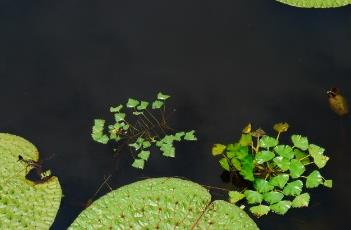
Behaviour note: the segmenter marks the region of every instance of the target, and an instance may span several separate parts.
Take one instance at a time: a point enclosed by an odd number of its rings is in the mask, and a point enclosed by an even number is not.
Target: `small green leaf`
[[[287,145],[279,145],[275,147],[274,150],[277,153],[281,156],[290,160],[290,159],[294,158],[294,153],[292,147],[291,147]]]
[[[333,181],[331,180],[325,180],[323,184],[325,187],[332,188],[333,185]]]
[[[151,145],[152,144],[148,141],[143,141],[142,144],[143,149],[149,148]]]
[[[254,188],[260,193],[265,193],[270,191],[275,187],[273,186],[267,181],[263,179],[257,178],[256,180],[255,178],[254,184]]]
[[[286,158],[279,156],[280,157],[275,157],[273,160],[276,164],[282,171],[286,171],[288,170],[290,165],[290,161]]]
[[[127,103],[127,107],[130,108],[135,108],[139,103],[139,101],[131,98],[129,98]]]
[[[310,163],[310,158],[306,156],[310,156],[307,153],[303,152],[300,150],[296,148],[295,150],[294,148],[294,154],[296,159],[301,161],[301,163],[303,163],[305,165],[309,163]]]
[[[150,102],[142,101],[141,101],[139,106],[137,106],[137,109],[140,110],[144,110],[148,107],[149,103]]]
[[[260,217],[264,215],[267,215],[269,213],[270,209],[270,207],[265,205],[257,205],[259,206],[254,206],[250,208],[250,212],[254,214],[255,216],[259,218]]]
[[[247,157],[247,156],[249,153],[249,148],[246,146],[240,146],[239,144],[239,146],[236,152],[235,151],[235,156],[240,160],[242,160]]]
[[[159,92],[157,96],[157,99],[160,100],[165,100],[169,98],[170,98],[170,96],[162,93],[163,92]]]
[[[256,191],[250,190],[246,190],[244,193],[245,196],[249,204],[261,203],[263,199],[263,195],[259,193]]]
[[[325,150],[325,149],[319,146],[312,144],[310,144],[308,148],[309,154],[313,157],[317,155],[323,155],[323,154]]]
[[[235,168],[236,169],[239,171],[242,169],[241,164],[241,162],[236,158],[232,158],[231,161],[232,164]]]
[[[212,155],[214,156],[222,154],[226,148],[226,146],[221,144],[214,144],[213,148],[212,149]]]
[[[314,170],[313,172],[308,175],[310,176],[307,176],[306,183],[306,187],[309,188],[315,188],[319,186],[321,183],[322,185],[323,179],[319,171],[318,170]]]
[[[123,107],[123,105],[119,105],[115,107],[110,107],[110,112],[116,113],[114,112],[120,112],[120,111]]]
[[[132,167],[140,169],[143,169],[144,167],[145,161],[142,159],[135,159],[132,165]]]
[[[124,124],[122,128],[124,129],[122,130],[128,130],[129,129],[129,125],[128,124]]]
[[[274,212],[281,215],[287,214],[286,213],[291,207],[291,201],[288,201],[284,200],[282,201],[281,201],[275,204],[271,205],[270,204],[270,209]]]
[[[329,159],[329,157],[324,155],[316,155],[314,158],[313,156],[314,162],[317,166],[319,168],[323,168],[325,166]]]
[[[140,137],[138,137],[136,141],[136,143],[139,143],[140,145],[146,140],[144,138]]]
[[[242,134],[240,140],[239,139],[239,144],[242,146],[250,146],[252,142],[252,136],[249,134]]]
[[[273,159],[275,155],[273,152],[269,151],[262,151],[258,152],[255,156],[255,161],[259,164],[263,164],[261,163],[267,162]]]
[[[126,114],[124,113],[115,113],[114,116],[116,122],[123,121],[125,118]]]
[[[136,142],[134,143],[128,144],[128,146],[133,147],[135,150],[139,150],[141,148],[141,144],[140,144]]]
[[[221,158],[219,161],[219,162],[223,169],[227,170],[225,171],[230,171],[230,168],[229,163],[227,158]]]
[[[292,207],[297,208],[308,207],[310,199],[310,195],[307,193],[303,193],[303,194],[296,196],[292,202]]]
[[[108,136],[104,134],[104,132],[105,120],[101,119],[95,119],[94,122],[94,126],[92,128],[92,133],[91,135],[94,141],[104,144],[106,144],[109,140]]]
[[[299,178],[305,171],[305,166],[299,161],[300,160],[292,159],[290,163],[289,168],[291,178]]]
[[[293,141],[294,146],[300,149],[305,151],[306,150],[308,149],[309,145],[309,143],[307,137],[304,137],[300,135],[292,135],[291,137],[292,143]]]
[[[164,103],[165,102],[157,100],[153,102],[152,105],[152,109],[158,109],[162,107]]]
[[[163,156],[170,157],[174,158],[175,156],[175,149],[173,145],[168,143],[163,143],[160,148],[160,149],[163,153]]]
[[[253,170],[254,172],[254,167],[253,158],[251,154],[249,154],[244,158],[243,158],[241,162],[241,166],[240,175],[242,175],[244,179],[250,181],[254,181],[254,175]]]
[[[285,122],[281,122],[283,123],[278,123],[273,126],[273,128],[276,132],[280,133],[285,132],[288,130],[289,126],[289,124]]]
[[[233,203],[234,204],[241,200],[245,197],[245,195],[239,192],[235,191],[231,191],[227,194],[229,195],[229,199],[230,203]]]
[[[174,140],[179,141],[181,141],[181,139],[185,134],[185,132],[179,132],[174,135]]]
[[[197,139],[194,133],[196,132],[193,130],[192,131],[186,132],[184,138],[184,140],[192,141],[196,141]]]
[[[236,143],[235,145],[233,144],[231,144],[227,145],[226,149],[226,153],[227,157],[231,159],[235,156],[236,156],[236,152],[240,147],[240,145]]]
[[[287,174],[280,174],[276,176],[271,178],[269,183],[274,186],[283,189],[285,185],[288,181],[289,179],[289,175]]]
[[[146,161],[148,160],[150,155],[150,151],[148,151],[142,150],[138,155],[138,157]]]
[[[280,192],[273,191],[263,194],[263,199],[270,204],[273,204],[278,202],[282,200],[284,196],[285,195]]]
[[[276,138],[271,137],[267,136],[263,136],[260,140],[259,143],[260,147],[266,148],[270,148],[276,146],[278,144],[278,140],[277,142]]]
[[[300,180],[296,180],[296,181],[291,182],[286,185],[283,190],[283,194],[287,196],[296,196],[300,194],[302,190],[303,184],[304,183]]]

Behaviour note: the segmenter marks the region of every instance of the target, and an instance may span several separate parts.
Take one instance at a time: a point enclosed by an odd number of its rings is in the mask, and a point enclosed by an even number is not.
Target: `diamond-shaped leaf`
[[[308,207],[310,199],[310,195],[307,193],[303,193],[303,194],[296,196],[292,202],[292,207],[296,208],[307,207]]]
[[[290,163],[289,159],[279,156],[280,157],[275,157],[273,160],[278,167],[283,171],[287,171],[289,169]]]
[[[142,159],[135,159],[132,165],[132,167],[140,169],[143,169],[144,167],[145,161]]]
[[[292,147],[291,147],[287,145],[279,145],[275,147],[274,146],[274,151],[280,155],[281,156],[290,160],[290,159],[294,158],[294,153]]]
[[[291,201],[288,201],[284,200],[282,201],[281,201],[275,204],[271,205],[270,204],[270,209],[274,212],[281,215],[287,214],[286,213],[291,207]]]
[[[137,106],[139,103],[139,101],[132,98],[129,98],[127,103],[127,107],[129,108],[133,108]]]
[[[317,155],[322,155],[324,153],[325,149],[321,147],[314,144],[310,144],[308,148],[308,150],[311,156],[313,157]]]
[[[157,100],[153,102],[152,105],[152,109],[157,109],[161,108],[164,104],[164,102],[162,101]]]
[[[139,106],[137,106],[137,109],[140,110],[144,110],[148,107],[149,103],[150,102],[142,101],[141,101]]]
[[[120,111],[123,107],[123,105],[119,105],[115,107],[110,107],[110,112],[116,113],[114,112],[120,112]]]
[[[230,171],[230,168],[229,163],[227,158],[221,158],[219,161],[219,162],[223,169],[227,170],[225,171]]]
[[[321,183],[322,185],[323,179],[319,171],[317,170],[315,170],[307,176],[306,183],[306,187],[309,188],[313,188],[318,187]]]
[[[265,205],[257,205],[259,206],[254,206],[250,208],[250,212],[254,214],[256,217],[260,217],[264,215],[267,215],[269,212],[270,211],[270,207]]]
[[[305,167],[299,160],[293,159],[292,159],[289,166],[290,176],[293,178],[299,178],[305,171]]]
[[[261,164],[265,162],[267,162],[274,158],[275,154],[273,152],[269,151],[262,151],[258,152],[255,156],[255,159],[256,163]]]
[[[163,92],[159,92],[157,96],[157,99],[160,100],[165,100],[169,98],[170,98],[170,96],[162,93]]]
[[[283,189],[286,184],[287,183],[289,179],[289,175],[287,174],[280,174],[276,176],[271,178],[269,182],[272,185],[276,187],[278,187],[282,189]]]
[[[263,199],[263,195],[259,193],[256,191],[250,190],[246,190],[244,193],[245,196],[249,204],[261,203]]]
[[[195,131],[193,129],[192,131],[186,132],[184,136],[184,140],[192,141],[196,141],[197,139],[195,135]]]
[[[296,180],[296,181],[291,182],[286,185],[283,190],[283,194],[289,196],[296,196],[300,194],[302,190],[303,184],[304,183],[300,180]]]
[[[179,141],[181,141],[181,139],[185,134],[185,132],[177,132],[174,136],[174,140]]]
[[[255,178],[254,184],[254,188],[260,193],[265,193],[270,191],[275,187],[273,186],[267,181],[263,179],[257,178],[256,180]]]
[[[115,113],[114,116],[116,122],[123,121],[125,118],[126,114],[124,113]]]
[[[332,188],[333,185],[333,181],[331,180],[325,180],[323,184],[325,187]]]
[[[163,156],[170,157],[174,158],[175,156],[175,149],[173,145],[168,143],[163,143],[160,148],[160,149],[163,153]]]
[[[241,162],[236,158],[232,158],[231,161],[232,164],[235,168],[236,169],[240,171],[241,171],[242,167],[241,166]]]
[[[278,144],[278,140],[276,140],[276,138],[271,137],[267,136],[263,136],[260,140],[259,143],[260,147],[266,148],[270,148],[276,146]]]
[[[227,194],[229,195],[229,199],[230,203],[233,203],[234,204],[243,199],[245,196],[244,194],[237,191],[231,191]]]
[[[292,135],[291,137],[292,143],[293,141],[294,146],[302,150],[307,150],[309,146],[309,143],[307,137],[304,137],[300,135]]]
[[[263,199],[270,204],[273,204],[278,202],[282,200],[284,196],[285,195],[280,192],[273,191],[263,194]]]
[[[141,151],[138,155],[138,157],[146,161],[148,160],[150,155],[150,151],[146,151],[145,150]]]

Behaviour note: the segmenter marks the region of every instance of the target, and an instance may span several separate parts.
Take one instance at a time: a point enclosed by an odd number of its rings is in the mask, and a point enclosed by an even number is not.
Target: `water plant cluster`
[[[153,145],[159,148],[163,155],[167,157],[175,157],[175,151],[174,142],[185,141],[193,141],[197,140],[194,130],[176,132],[168,126],[166,118],[166,102],[171,96],[158,92],[156,100],[150,102],[129,98],[125,105],[121,104],[110,108],[110,112],[114,114],[114,123],[107,125],[107,132],[105,132],[106,120],[102,119],[95,119],[91,135],[94,141],[104,144],[106,144],[111,141],[120,144],[114,151],[119,151],[127,144],[134,159],[132,166],[136,168],[143,169],[146,161],[150,158],[150,149]]]
[[[325,149],[317,145],[310,143],[307,137],[294,134],[290,136],[292,144],[290,145],[280,143],[280,135],[288,130],[289,126],[287,123],[279,123],[274,125],[274,129],[277,133],[275,137],[269,136],[261,129],[251,131],[251,124],[247,125],[243,130],[240,138],[237,142],[225,145],[221,144],[215,144],[212,149],[213,156],[221,156],[219,162],[222,168],[227,171],[240,174],[245,180],[250,182],[251,186],[243,191],[229,191],[229,198],[231,203],[236,203],[245,199],[250,206],[250,211],[258,217],[265,215],[272,211],[278,214],[284,215],[291,207],[296,208],[305,207],[309,206],[310,196],[309,192],[303,192],[304,188],[309,189],[315,188],[321,185],[330,188],[332,187],[332,180],[326,180],[318,170],[324,168],[330,158],[324,154]]]

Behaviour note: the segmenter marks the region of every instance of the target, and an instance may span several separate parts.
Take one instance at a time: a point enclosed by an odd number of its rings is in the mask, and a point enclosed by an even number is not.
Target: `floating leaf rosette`
[[[48,180],[42,183],[38,184],[26,179],[26,171],[32,169],[17,160],[20,155],[26,159],[37,161],[39,157],[39,153],[35,146],[23,138],[13,135],[0,133],[0,194],[0,229],[49,229],[54,220],[61,201],[62,191],[57,177],[52,177]]]
[[[351,4],[351,0],[276,0],[279,2],[293,6],[297,7],[306,8],[332,8],[344,6]]]
[[[198,184],[188,181],[176,178],[157,178],[153,179],[147,179],[124,186],[107,194],[96,201],[79,215],[69,228],[70,230],[81,229],[222,229],[245,230],[254,230],[258,228],[251,218],[242,210],[236,206],[224,201],[217,201],[211,202],[211,196],[207,190]]]

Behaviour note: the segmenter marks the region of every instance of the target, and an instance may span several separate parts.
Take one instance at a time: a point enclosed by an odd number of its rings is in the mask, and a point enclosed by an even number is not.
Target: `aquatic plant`
[[[348,103],[346,99],[341,93],[339,89],[334,87],[327,91],[328,100],[330,108],[338,115],[341,116],[346,116],[349,114]]]
[[[324,179],[318,169],[324,168],[330,158],[324,154],[325,149],[309,142],[308,138],[300,135],[291,135],[292,145],[287,145],[280,143],[280,135],[288,130],[289,126],[287,123],[279,123],[274,125],[274,129],[277,133],[276,137],[267,136],[262,129],[251,131],[251,123],[243,129],[240,139],[235,143],[226,145],[220,144],[215,144],[212,149],[212,154],[222,156],[219,162],[223,169],[232,173],[239,173],[243,178],[251,183],[251,187],[241,192],[237,191],[233,191],[229,192],[229,198],[231,203],[237,203],[245,198],[248,204],[253,205],[249,210],[254,214],[259,217],[266,214],[270,211],[283,215],[292,207],[296,208],[307,207],[309,203],[310,197],[309,192],[302,193],[304,185],[308,189],[315,188],[322,185],[331,189],[333,181]],[[308,170],[308,166],[313,167]]]
[[[158,92],[157,99],[152,102],[141,101],[131,98],[129,98],[125,106],[121,104],[110,108],[110,112],[114,114],[114,123],[107,126],[108,128],[108,134],[105,134],[105,125],[106,121],[102,119],[95,119],[91,135],[94,141],[104,144],[107,144],[110,140],[118,143],[120,148],[127,145],[135,151],[131,151],[134,161],[131,165],[136,168],[143,169],[146,161],[149,159],[150,153],[150,148],[154,145],[159,148],[164,157],[175,157],[175,152],[174,141],[178,142],[183,140],[188,141],[193,141],[197,140],[194,130],[186,132],[185,131],[169,133],[174,130],[167,125],[166,116],[166,101],[171,96]],[[135,157],[132,152],[137,152]],[[125,107],[128,111],[122,111]],[[119,151],[122,149],[115,149],[115,151]]]
[[[73,230],[78,229],[223,229],[246,230],[253,230],[258,228],[254,222],[243,210],[236,206],[227,202],[218,200],[211,202],[211,196],[205,188],[193,182],[175,178],[156,178],[144,180],[127,185],[111,192],[97,200],[90,206],[82,212],[72,224],[69,229]]]
[[[276,0],[279,2],[293,6],[297,7],[306,8],[332,8],[344,6],[351,4],[351,0]]]
[[[26,140],[15,135],[0,133],[0,196],[0,229],[49,229],[54,220],[61,201],[62,191],[57,177],[53,176],[48,177],[47,173],[43,172],[42,178],[49,178],[44,181],[31,181],[26,178],[27,172],[33,168],[39,157],[38,151],[36,147]],[[29,165],[20,160],[25,159]]]

